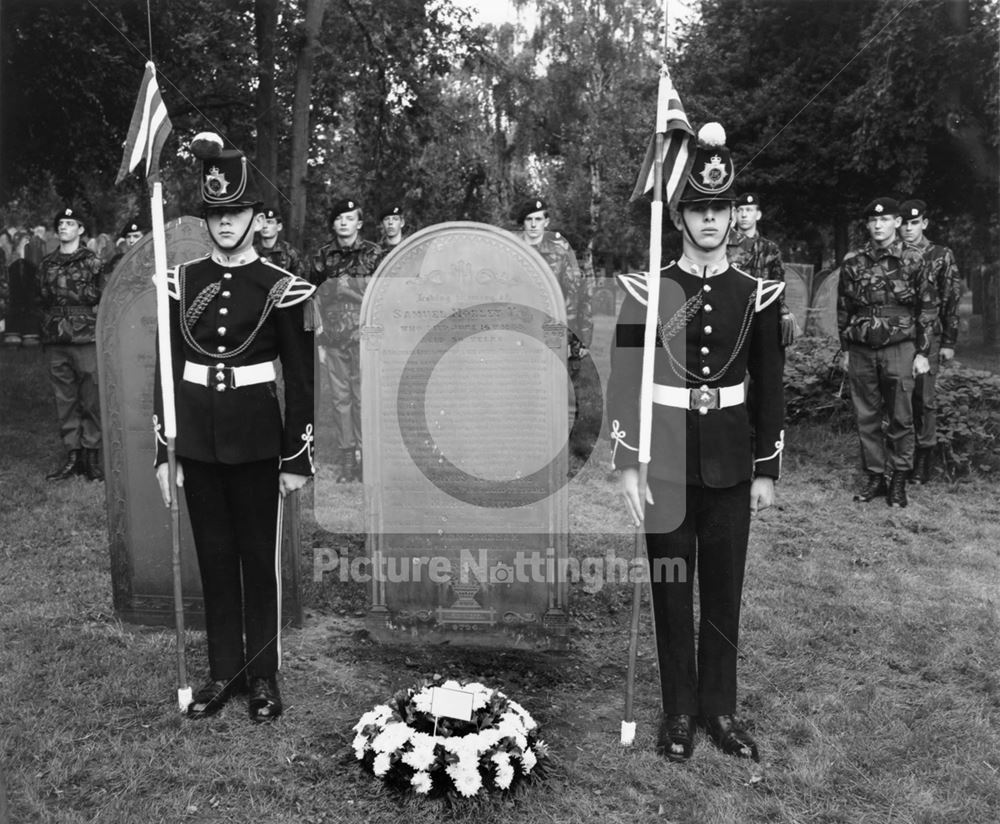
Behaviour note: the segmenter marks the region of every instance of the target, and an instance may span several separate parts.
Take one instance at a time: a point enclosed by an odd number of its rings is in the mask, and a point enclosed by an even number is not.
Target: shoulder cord
[[[220,283],[210,284],[196,297],[180,326],[186,344],[200,354],[208,358],[223,359],[233,358],[243,353],[251,345],[290,281],[291,277],[287,276],[277,281],[269,291],[257,325],[243,343],[235,349],[223,353],[207,351],[195,341],[191,329],[208,304],[218,294]],[[180,267],[178,276],[180,303],[183,307],[185,300],[185,290],[184,267]],[[189,325],[188,316],[193,313],[197,305],[204,297],[203,305],[199,306],[193,322]],[[214,288],[214,292],[206,298],[206,294]]]
[[[690,379],[694,381],[706,383],[720,379],[732,364],[741,350],[751,327],[756,299],[756,290],[754,290],[749,297],[737,341],[729,358],[723,366],[714,374],[706,376],[693,372],[677,360],[669,348],[664,343],[664,348],[669,359],[672,370],[676,376],[684,380]],[[665,335],[663,326],[658,316],[661,338]],[[671,335],[672,338],[680,330],[674,330]],[[677,318],[676,314],[671,320],[671,324]]]

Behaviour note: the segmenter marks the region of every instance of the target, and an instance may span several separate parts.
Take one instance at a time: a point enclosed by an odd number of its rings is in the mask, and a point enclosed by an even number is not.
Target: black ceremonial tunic
[[[303,306],[315,287],[252,254],[248,263],[232,266],[205,257],[172,270],[169,277],[171,342],[177,424],[176,453],[184,472],[184,490],[196,545],[204,597],[211,680],[231,681],[245,673],[252,677],[271,677],[280,666],[280,545],[277,530],[279,471],[303,475],[313,474],[313,350],[311,334],[304,329]],[[279,404],[275,379],[238,386],[242,368],[257,366],[267,377],[270,363],[280,359],[284,388],[284,421]],[[157,441],[157,465],[167,460],[158,359],[154,425]],[[203,382],[184,379],[186,363],[200,368]]]

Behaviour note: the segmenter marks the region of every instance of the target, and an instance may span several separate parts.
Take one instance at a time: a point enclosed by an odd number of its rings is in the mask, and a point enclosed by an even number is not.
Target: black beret
[[[329,223],[333,223],[339,215],[361,208],[360,202],[353,198],[343,198],[334,202],[329,212]]]
[[[870,202],[865,208],[863,212],[863,217],[868,218],[875,216],[890,215],[900,216],[900,209],[896,200],[889,197],[879,197]]]
[[[72,205],[66,204],[55,216],[53,222],[53,228],[58,228],[59,221],[63,219],[71,219],[75,221],[86,228],[88,221],[82,210]]]
[[[900,213],[904,220],[909,220],[915,218],[921,218],[926,216],[927,205],[924,201],[917,199],[911,199],[903,202],[900,206]]]
[[[756,193],[748,192],[742,195],[736,200],[735,205],[737,207],[746,205],[760,207],[760,201],[759,197]]]
[[[379,214],[379,221],[383,220],[387,217],[392,216],[402,216],[402,206],[394,204],[392,205],[387,205],[383,207]]]
[[[281,212],[273,208],[264,208],[263,213],[266,220],[274,219],[279,222],[283,222]]]
[[[522,223],[529,215],[539,211],[546,211],[548,207],[547,203],[542,199],[537,197],[524,201],[518,209],[516,219],[518,223]]]
[[[133,216],[122,228],[119,237],[124,238],[129,234],[135,232],[140,232],[144,234],[149,230],[147,228],[141,220],[139,216]]]

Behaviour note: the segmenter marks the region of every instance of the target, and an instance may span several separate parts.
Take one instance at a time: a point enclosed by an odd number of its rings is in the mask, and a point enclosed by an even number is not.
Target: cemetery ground
[[[631,586],[617,581],[598,587],[571,584],[571,634],[567,651],[464,649],[452,645],[392,647],[370,641],[362,625],[368,587],[328,575],[311,582],[315,541],[307,529],[303,547],[305,626],[285,633],[282,679],[287,713],[273,726],[253,727],[239,699],[213,719],[192,724],[177,713],[173,630],[122,624],[113,612],[103,485],[76,479],[56,485],[43,481],[60,450],[40,352],[0,351],[0,747],[0,820],[7,802],[11,822],[253,822],[257,824],[337,822],[673,822],[677,824],[772,822],[867,824],[991,824],[1000,808],[1000,500],[994,480],[982,473],[913,490],[907,510],[852,503],[856,438],[817,424],[790,428],[777,507],[756,518],[752,530],[742,623],[739,709],[760,742],[760,765],[723,757],[700,732],[692,762],[672,766],[654,753],[658,695],[648,601],[644,605],[637,683],[637,741],[629,750],[619,745]],[[512,796],[447,803],[395,797],[356,765],[351,747],[353,725],[373,705],[435,673],[495,685],[527,708],[539,722],[552,754],[548,778]],[[571,552],[577,558],[632,555],[632,538],[608,470],[608,446],[604,442],[570,488]],[[189,670],[195,686],[205,675],[205,638],[192,630],[187,639]],[[364,551],[361,535],[332,536],[336,552],[354,558]],[[346,507],[358,506],[359,485],[339,489]]]

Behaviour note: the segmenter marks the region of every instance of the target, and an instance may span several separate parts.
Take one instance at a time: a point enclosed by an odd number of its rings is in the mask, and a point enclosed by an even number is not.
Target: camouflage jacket
[[[557,232],[546,231],[538,244],[533,246],[545,260],[554,274],[563,293],[566,307],[568,333],[569,359],[578,359],[591,344],[593,326],[591,306],[595,280],[582,273],[570,244]],[[516,235],[527,243],[524,233],[520,232]]]
[[[103,267],[102,260],[92,251],[82,246],[72,253],[64,254],[58,250],[43,258],[38,275],[42,316],[41,338],[43,343],[54,344],[79,344],[95,342],[97,309],[104,286]]]
[[[846,255],[840,270],[837,304],[838,327],[842,346],[858,343],[875,349],[906,341],[915,341],[917,354],[928,355],[938,306],[936,290],[922,257],[916,249],[898,238],[885,248],[879,248],[870,243]]]
[[[288,241],[277,239],[273,248],[267,249],[258,238],[254,243],[254,247],[260,257],[296,276],[306,278],[301,254]]]
[[[310,281],[319,288],[315,299],[319,317],[317,328],[317,340],[321,345],[334,346],[359,342],[360,305],[369,281],[384,255],[384,250],[377,245],[359,237],[351,247],[341,248],[336,239],[322,247],[313,258]]]
[[[6,259],[7,260],[5,249],[0,248],[0,319],[4,319],[8,316],[9,296],[9,276]]]
[[[727,239],[727,258],[732,265],[755,278],[784,282],[785,274],[778,245],[759,234],[751,238],[733,227]]]
[[[953,252],[947,247],[934,244],[924,237],[921,243],[912,245],[920,251],[929,270],[928,274],[937,291],[938,305],[938,316],[934,332],[940,336],[940,345],[945,348],[954,348],[957,341],[959,328],[959,305],[962,295],[962,284]]]

